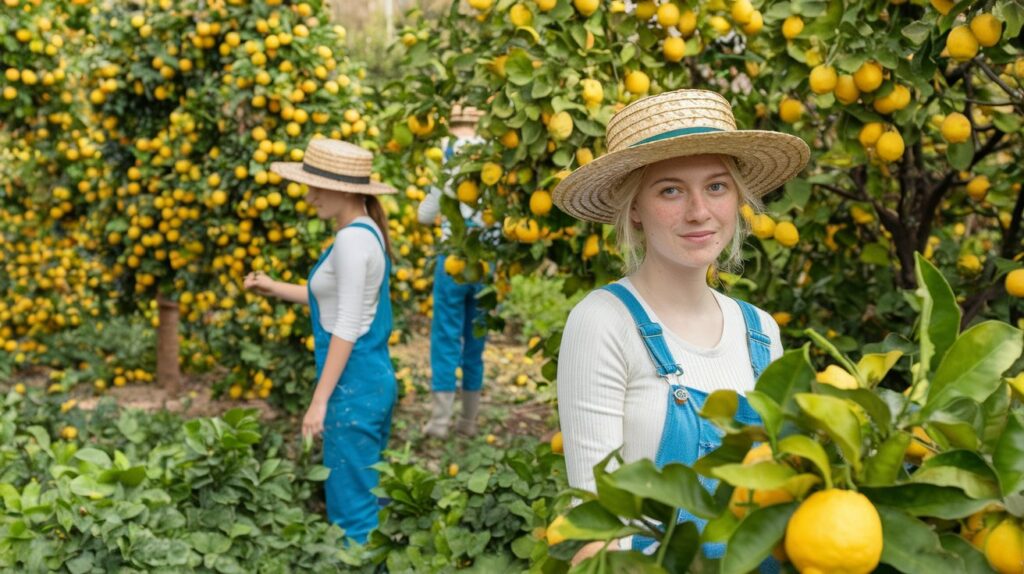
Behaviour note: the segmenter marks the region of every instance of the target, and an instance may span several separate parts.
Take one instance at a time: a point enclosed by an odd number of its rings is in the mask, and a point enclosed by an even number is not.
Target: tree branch
[[[1014,106],[1019,112],[1024,113],[1024,96],[1018,91],[1012,88],[1003,81],[984,61],[980,56],[976,56],[971,62],[975,64],[1014,101]]]
[[[820,183],[815,184],[816,185],[844,198],[854,201],[868,201],[866,196],[859,197],[852,194],[835,185]]]

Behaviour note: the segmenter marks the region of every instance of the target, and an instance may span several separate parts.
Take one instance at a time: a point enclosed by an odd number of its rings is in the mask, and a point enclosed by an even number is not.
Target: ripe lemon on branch
[[[871,502],[862,494],[847,490],[829,489],[816,492],[806,499],[797,509],[787,525],[785,539],[785,551],[799,572],[822,574],[829,573],[866,574],[874,570],[880,560],[883,548],[882,526],[880,516]]]

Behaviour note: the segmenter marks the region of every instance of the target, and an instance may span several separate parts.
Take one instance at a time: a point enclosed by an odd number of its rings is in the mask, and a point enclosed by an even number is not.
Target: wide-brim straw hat
[[[451,109],[449,125],[464,124],[476,125],[480,119],[485,114],[480,110],[471,106],[463,106],[459,104],[454,104]]]
[[[371,152],[351,143],[332,139],[320,138],[310,141],[304,153],[302,162],[275,162],[271,164],[271,171],[286,179],[321,189],[368,195],[395,194],[396,190],[390,186],[371,179],[373,156]]]
[[[730,103],[720,94],[704,90],[683,89],[643,98],[628,105],[611,118],[605,131],[608,153],[575,170],[558,184],[552,194],[553,202],[563,211],[580,219],[601,223],[613,223],[616,217],[617,196],[621,181],[634,170],[669,158],[706,154],[727,155],[735,158],[742,181],[753,196],[759,197],[777,188],[798,174],[807,164],[810,154],[807,144],[798,137],[780,132],[757,130],[737,130]]]

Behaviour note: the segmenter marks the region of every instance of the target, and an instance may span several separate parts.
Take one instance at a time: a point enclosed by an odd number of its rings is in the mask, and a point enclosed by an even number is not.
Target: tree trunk
[[[178,330],[180,312],[178,303],[159,294],[158,299],[159,325],[157,331],[157,383],[166,390],[168,398],[175,396],[180,392],[181,380],[179,362],[179,351]]]

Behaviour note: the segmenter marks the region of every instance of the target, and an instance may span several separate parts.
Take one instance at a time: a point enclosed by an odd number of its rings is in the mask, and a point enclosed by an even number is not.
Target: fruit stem
[[[678,522],[677,523],[679,509],[677,507],[673,507],[672,514],[672,520],[658,549],[657,561],[657,565],[661,566],[668,548],[668,543],[671,539],[675,528]]]
[[[818,346],[824,350],[838,362],[845,369],[856,378],[860,388],[867,388],[866,382],[856,366],[827,339],[812,328],[808,328],[803,332]]]

